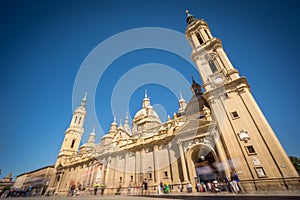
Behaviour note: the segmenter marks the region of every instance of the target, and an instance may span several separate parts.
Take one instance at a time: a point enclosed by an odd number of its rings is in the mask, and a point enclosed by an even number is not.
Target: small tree
[[[298,173],[299,175],[300,173],[300,158],[299,158],[295,156],[289,156],[289,157],[291,161]]]

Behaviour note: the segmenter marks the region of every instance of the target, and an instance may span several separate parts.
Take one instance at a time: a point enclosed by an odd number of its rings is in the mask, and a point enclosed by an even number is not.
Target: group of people
[[[72,181],[70,184],[70,189],[68,195],[69,196],[75,196],[84,195],[86,191],[86,188],[80,183],[78,181],[76,185],[76,183]],[[105,194],[104,193],[105,185],[103,184],[100,185],[98,182],[95,182],[93,186],[94,188],[94,193],[93,191],[94,195],[97,195],[98,189],[101,185],[101,195]]]
[[[226,182],[228,192],[232,192],[237,193],[244,192],[242,187],[240,183],[240,180],[237,173],[233,173],[232,171],[231,176],[229,179],[226,175],[225,178],[225,184]]]
[[[212,193],[224,191],[237,193],[244,192],[244,191],[240,183],[240,180],[237,173],[231,173],[231,174],[230,178],[226,176],[224,178],[224,182],[219,182],[215,180],[199,181],[196,183],[195,188],[197,192],[214,192]],[[193,187],[191,183],[188,183],[186,186],[186,190],[189,194],[190,193],[193,191]],[[178,191],[181,192],[183,192],[184,188],[181,183],[178,187]]]
[[[70,186],[70,190],[68,196],[72,196],[81,195],[85,192],[85,189],[78,181],[77,184],[73,181],[71,181]]]
[[[168,183],[164,183],[161,181],[158,186],[158,194],[164,194],[162,193],[168,194],[170,191],[170,187]]]
[[[97,195],[98,189],[100,186],[100,184],[97,182],[95,182],[94,187],[94,195]],[[103,183],[102,182],[101,187],[101,195],[103,195],[104,194],[105,184]]]
[[[225,191],[232,192],[236,193],[243,192],[243,190],[237,173],[231,173],[231,174],[230,178],[226,176],[224,178],[224,182],[223,184],[216,181],[201,181],[203,182],[198,181],[195,186],[196,191],[199,192],[216,192]],[[169,184],[167,183],[163,183],[161,180],[158,186],[158,194],[167,194],[169,193],[171,189]],[[142,183],[141,187],[142,191],[142,195],[147,195],[148,193],[148,182],[146,178],[145,178]],[[71,186],[70,184],[70,193],[72,196],[76,194],[76,185],[72,184]],[[189,194],[193,191],[193,187],[191,183],[186,184],[186,190]],[[97,195],[98,187],[99,189],[100,185],[96,182],[94,185],[94,195]],[[139,190],[139,188],[138,187],[134,188],[130,186],[128,188],[128,193],[132,195],[132,189]],[[179,192],[183,192],[184,188],[182,184],[180,183],[181,184],[177,187]],[[79,191],[85,190],[84,189],[80,183],[78,183],[77,182],[77,187]],[[104,193],[105,185],[103,184],[102,183],[101,188],[101,195],[105,194]],[[225,189],[221,190],[221,186],[224,186],[225,184]]]

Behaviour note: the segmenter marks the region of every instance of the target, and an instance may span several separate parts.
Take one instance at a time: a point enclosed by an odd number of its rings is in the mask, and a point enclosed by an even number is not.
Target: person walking
[[[191,183],[188,183],[187,185],[187,189],[188,193],[192,193],[192,187]]]
[[[240,192],[244,193],[243,187],[241,185],[240,180],[238,176],[238,173],[234,173],[235,180],[237,181],[237,184]]]
[[[200,182],[197,182],[196,187],[197,192],[200,192]]]
[[[163,183],[160,181],[160,183],[158,185],[158,194],[162,194]]]
[[[234,173],[232,173],[231,179],[231,183],[233,190],[235,193],[239,193],[239,187],[238,186],[236,177]]]
[[[183,187],[181,183],[180,183],[179,187],[179,191],[182,192],[183,192]]]
[[[142,195],[144,195],[145,193],[145,195],[148,194],[148,190],[147,192],[148,188],[147,179],[145,178],[142,184]],[[144,190],[144,194],[143,193]]]
[[[101,185],[101,195],[105,194],[104,193],[105,185],[103,182]]]
[[[226,191],[227,191],[231,193],[233,192],[232,189],[230,181],[230,180],[225,174],[224,181],[225,179]]]
[[[97,181],[94,185],[94,195],[97,195],[97,193],[99,185]]]

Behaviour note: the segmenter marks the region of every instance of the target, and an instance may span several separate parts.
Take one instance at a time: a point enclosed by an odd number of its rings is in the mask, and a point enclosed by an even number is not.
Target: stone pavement
[[[300,191],[295,192],[259,192],[242,194],[228,193],[190,193],[192,194],[184,193],[177,193],[157,195],[156,194],[152,195],[143,196],[137,195],[105,195],[103,196],[99,195],[93,196],[95,195],[88,195],[71,197],[59,196],[54,196],[48,197],[44,196],[32,197],[28,197],[8,198],[11,200],[18,200],[22,199],[31,200],[61,200],[65,199],[70,200],[81,200],[85,199],[92,200],[96,199],[103,200],[151,200],[149,199],[156,200],[168,200],[172,199],[183,200],[214,200],[214,199],[219,200],[263,200],[293,200],[300,199]]]

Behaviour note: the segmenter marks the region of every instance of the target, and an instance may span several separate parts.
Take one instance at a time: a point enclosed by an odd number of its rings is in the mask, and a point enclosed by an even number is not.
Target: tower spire
[[[195,20],[194,16],[190,13],[189,12],[187,9],[186,11],[187,18],[186,21],[189,25],[190,24],[194,21],[195,21]]]
[[[200,95],[204,93],[202,92],[200,84],[199,84],[195,81],[193,75],[192,77],[192,83],[191,88],[194,95]]]
[[[179,108],[178,113],[182,114],[186,112],[185,111],[187,104],[184,98],[183,98],[181,90],[179,91],[180,93],[180,98],[178,102],[179,106]]]
[[[147,94],[147,90],[145,88],[145,98],[143,99],[142,106],[144,108],[150,106],[150,99]]]
[[[128,112],[126,112],[126,116],[124,122],[124,127],[125,131],[129,134],[131,134],[131,129],[129,123],[129,116]]]
[[[113,124],[116,124],[116,116],[114,116],[114,119]]]
[[[87,97],[87,93],[86,91],[83,97],[80,105],[85,106],[86,105]]]
[[[96,137],[95,130],[95,126],[94,126],[91,133],[90,134],[88,141],[88,143],[95,143],[95,135]]]
[[[180,92],[180,100],[183,99],[182,93],[180,89],[179,94]]]

